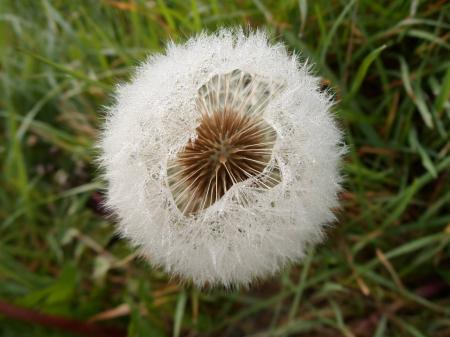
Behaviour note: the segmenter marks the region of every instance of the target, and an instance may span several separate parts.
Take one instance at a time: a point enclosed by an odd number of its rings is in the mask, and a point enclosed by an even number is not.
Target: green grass
[[[258,0],[124,1],[4,0],[0,2],[0,187],[0,300],[43,312],[83,320],[120,306],[121,314],[97,323],[127,329],[129,336],[385,336],[450,336],[450,89],[450,4],[445,1],[354,1]],[[299,51],[313,62],[326,87],[333,89],[339,102],[335,107],[349,148],[344,167],[346,179],[338,225],[329,229],[329,239],[312,253],[302,266],[295,266],[249,290],[203,292],[171,283],[166,275],[133,258],[133,251],[124,241],[114,238],[114,223],[94,207],[102,186],[94,160],[93,144],[102,120],[102,106],[108,105],[115,82],[127,79],[135,65],[150,52],[160,51],[169,39],[181,42],[202,29],[213,30],[222,25],[236,24],[267,28],[274,41],[283,41],[291,51]],[[67,336],[66,332],[0,316],[0,336]]]

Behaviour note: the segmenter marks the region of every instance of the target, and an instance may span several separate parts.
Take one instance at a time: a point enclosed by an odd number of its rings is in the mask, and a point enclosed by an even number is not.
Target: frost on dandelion
[[[202,34],[181,45],[170,44],[165,53],[152,56],[139,67],[132,81],[118,88],[115,103],[109,110],[100,143],[102,164],[108,184],[107,204],[119,217],[119,232],[132,242],[152,264],[162,267],[170,274],[193,282],[197,285],[248,285],[251,281],[274,273],[287,263],[301,260],[307,247],[322,240],[324,227],[333,220],[332,208],[336,207],[339,188],[339,160],[342,153],[341,136],[329,111],[332,102],[327,94],[320,91],[318,79],[310,75],[308,66],[300,63],[296,55],[289,55],[283,45],[269,43],[263,32],[244,33],[238,29],[220,31],[212,35]]]

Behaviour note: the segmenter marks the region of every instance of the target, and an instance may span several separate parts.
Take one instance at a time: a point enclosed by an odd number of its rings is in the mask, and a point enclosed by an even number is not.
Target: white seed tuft
[[[282,44],[269,44],[263,32],[244,34],[242,30],[221,30],[213,35],[202,34],[181,45],[170,44],[165,54],[151,56],[137,71],[132,82],[118,87],[115,104],[109,110],[100,143],[102,164],[108,184],[107,205],[119,216],[119,232],[135,244],[152,264],[163,267],[170,274],[199,285],[247,285],[254,279],[275,273],[286,263],[301,260],[307,247],[322,240],[324,227],[335,219],[331,209],[338,206],[337,193],[340,189],[339,161],[344,149],[341,143],[341,135],[329,111],[332,102],[329,96],[319,90],[318,79],[310,75],[308,67],[299,63],[297,56],[290,56]]]

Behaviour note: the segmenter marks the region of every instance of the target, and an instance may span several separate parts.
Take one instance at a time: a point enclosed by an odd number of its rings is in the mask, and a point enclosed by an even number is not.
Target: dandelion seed
[[[328,95],[320,91],[318,79],[310,75],[308,66],[300,63],[296,55],[290,57],[282,44],[269,44],[263,32],[244,33],[237,29],[220,31],[212,35],[202,34],[181,45],[170,44],[165,54],[150,57],[138,70],[132,82],[119,87],[115,103],[109,110],[100,143],[102,164],[108,184],[108,206],[119,216],[119,231],[136,245],[150,262],[183,279],[191,280],[197,285],[248,285],[252,280],[275,273],[287,263],[301,260],[307,247],[322,240],[324,227],[334,219],[331,209],[336,207],[340,179],[338,166],[343,150],[340,133],[329,112],[332,101]]]

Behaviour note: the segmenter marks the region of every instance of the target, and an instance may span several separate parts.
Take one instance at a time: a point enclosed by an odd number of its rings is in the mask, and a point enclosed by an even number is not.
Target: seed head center
[[[209,81],[199,88],[196,101],[199,114],[198,126],[195,131],[196,137],[188,141],[175,158],[169,160],[167,172],[168,176],[168,184],[173,196],[176,205],[183,214],[187,215],[194,214],[215,204],[235,185],[251,178],[253,184],[259,189],[268,189],[280,183],[280,176],[277,168],[272,168],[269,175],[261,176],[271,159],[276,133],[274,129],[263,117],[263,111],[274,94],[282,87],[264,78],[252,75],[237,69],[230,73],[214,75]],[[248,200],[244,197],[237,202],[244,203]]]
[[[227,162],[233,151],[232,144],[231,144],[226,140],[221,140],[219,144],[217,145],[216,152],[209,158],[212,160],[218,162],[223,165]]]
[[[275,130],[260,117],[250,116],[237,111],[227,109],[223,111],[217,111],[212,114],[203,114],[196,130],[197,136],[194,140],[189,140],[183,150],[179,152],[174,162],[175,172],[168,172],[172,179],[168,181],[178,206],[185,213],[193,213],[210,206],[219,200],[233,185],[255,176],[261,174],[269,162],[275,137]]]

